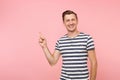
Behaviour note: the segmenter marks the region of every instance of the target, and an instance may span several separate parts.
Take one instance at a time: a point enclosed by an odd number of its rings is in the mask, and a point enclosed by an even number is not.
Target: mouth
[[[70,28],[74,28],[74,27],[73,23],[72,25],[67,26]]]

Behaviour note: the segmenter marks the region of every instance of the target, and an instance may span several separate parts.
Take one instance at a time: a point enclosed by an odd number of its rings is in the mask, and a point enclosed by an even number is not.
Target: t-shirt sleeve
[[[89,35],[88,37],[87,44],[87,51],[92,50],[94,50],[95,49],[94,42],[93,38]]]
[[[60,52],[60,48],[59,44],[60,44],[58,39],[55,46],[55,50],[59,50]]]

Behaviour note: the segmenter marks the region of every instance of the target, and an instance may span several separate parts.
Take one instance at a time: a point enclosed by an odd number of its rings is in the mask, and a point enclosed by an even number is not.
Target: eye
[[[75,21],[74,17],[72,20],[73,21]]]
[[[69,22],[71,20],[67,19],[66,22]]]

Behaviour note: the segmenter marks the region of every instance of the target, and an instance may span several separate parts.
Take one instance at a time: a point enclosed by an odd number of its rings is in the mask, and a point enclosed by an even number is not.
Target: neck
[[[72,38],[73,37],[77,36],[80,32],[77,30],[73,32],[68,32],[68,34],[67,35]]]

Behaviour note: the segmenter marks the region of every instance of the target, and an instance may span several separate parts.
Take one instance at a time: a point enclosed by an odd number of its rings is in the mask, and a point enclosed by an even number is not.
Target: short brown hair
[[[77,17],[75,18],[78,19],[77,14],[74,12],[70,10],[67,10],[62,13],[62,18],[64,22],[64,19],[65,15],[73,14]]]

